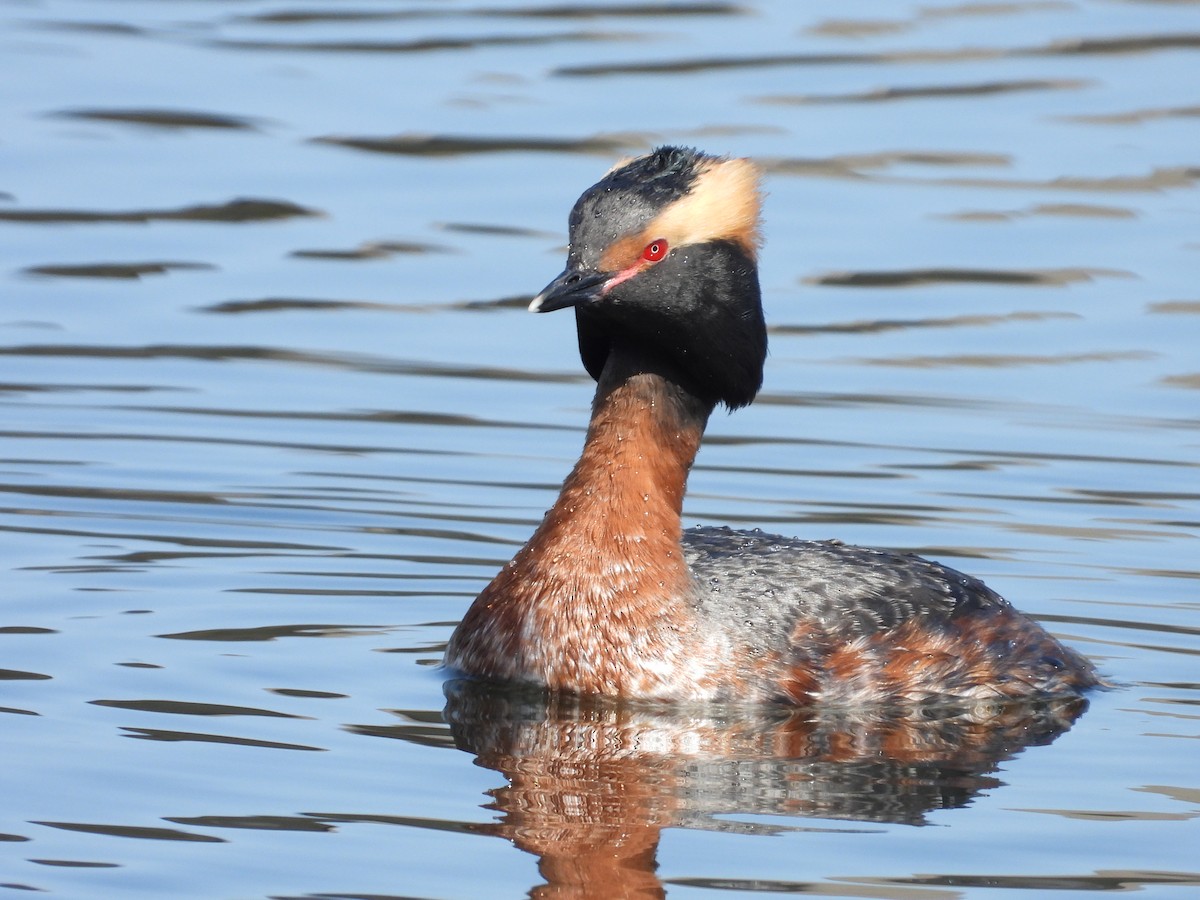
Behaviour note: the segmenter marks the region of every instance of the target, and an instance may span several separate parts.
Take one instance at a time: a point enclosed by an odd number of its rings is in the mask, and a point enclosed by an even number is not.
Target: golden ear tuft
[[[709,190],[721,199],[716,201],[725,213],[717,218],[723,221],[722,236],[738,241],[753,257],[761,243],[760,222],[762,195],[760,182],[761,172],[748,158],[734,158],[717,163],[701,176],[697,190]]]
[[[760,171],[750,160],[743,158],[715,159],[701,167],[689,192],[662,211],[642,233],[653,237],[664,236],[674,247],[717,240],[729,240],[737,243],[753,259],[761,242],[759,227],[761,202]]]

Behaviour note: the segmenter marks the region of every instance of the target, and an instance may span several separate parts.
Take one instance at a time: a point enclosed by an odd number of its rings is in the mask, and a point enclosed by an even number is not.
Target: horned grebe
[[[576,693],[678,701],[855,705],[1000,700],[1076,694],[1099,683],[1091,663],[1064,646],[977,579],[914,555],[715,528],[681,529],[681,509],[686,481],[708,419],[718,403],[732,410],[750,404],[760,387],[767,344],[756,266],[760,199],[757,170],[748,160],[713,157],[688,148],[664,147],[612,169],[580,197],[570,215],[567,267],[529,305],[535,313],[574,307],[581,358],[597,387],[582,456],[531,539],[478,596],[449,641],[444,664],[467,675]]]

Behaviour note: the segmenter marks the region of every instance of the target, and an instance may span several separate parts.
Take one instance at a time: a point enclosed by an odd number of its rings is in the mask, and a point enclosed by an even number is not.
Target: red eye
[[[651,262],[657,262],[663,259],[667,254],[669,249],[668,242],[664,239],[656,239],[645,247],[642,255],[644,260]]]

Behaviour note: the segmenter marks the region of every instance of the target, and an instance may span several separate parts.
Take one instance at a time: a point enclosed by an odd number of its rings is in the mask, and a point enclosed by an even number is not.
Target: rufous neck
[[[569,504],[578,518],[587,497],[610,505],[612,525],[631,527],[646,519],[646,524],[678,532],[687,477],[697,453],[711,409],[661,373],[650,371],[622,372],[610,364],[598,385],[585,444],[580,460],[565,483],[557,505]]]
[[[462,670],[501,679],[535,681],[554,690],[654,697],[664,690],[662,660],[676,658],[687,618],[681,601],[694,587],[681,547],[681,509],[687,478],[711,410],[662,373],[641,370],[601,378],[582,454],[556,501],[528,542],[481,593],[451,640],[446,661]]]

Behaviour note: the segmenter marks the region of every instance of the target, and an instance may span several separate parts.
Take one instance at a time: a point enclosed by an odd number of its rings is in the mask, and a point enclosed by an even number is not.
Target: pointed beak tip
[[[592,301],[602,295],[603,286],[609,276],[599,273],[583,274],[576,270],[567,269],[556,278],[532,299],[528,307],[530,312],[544,313],[572,307]]]

